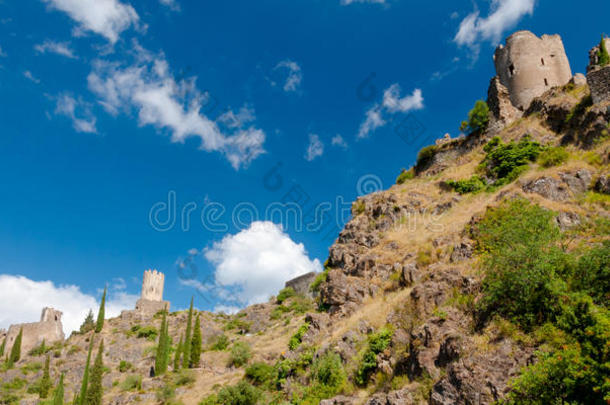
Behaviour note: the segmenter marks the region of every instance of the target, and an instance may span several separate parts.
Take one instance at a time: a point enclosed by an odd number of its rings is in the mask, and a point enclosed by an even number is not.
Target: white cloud
[[[215,267],[215,281],[219,286],[230,289],[236,289],[237,292],[229,296],[234,303],[225,305],[238,306],[249,305],[266,301],[284,287],[285,282],[300,275],[313,271],[322,271],[322,266],[318,260],[310,260],[303,245],[295,243],[279,226],[271,222],[255,221],[248,228],[234,235],[228,235],[219,242],[214,243],[212,247],[205,250],[204,255]]]
[[[45,53],[49,52],[64,56],[70,58],[75,59],[76,57],[68,42],[58,42],[50,40],[46,40],[41,44],[37,44],[34,48],[37,52],[41,53]]]
[[[344,138],[339,134],[337,134],[331,139],[331,143],[333,146],[337,146],[343,149],[347,149],[348,147],[348,145]]]
[[[318,135],[314,134],[309,134],[309,143],[305,155],[305,159],[308,161],[312,161],[316,158],[322,156],[324,152],[324,145],[321,141]]]
[[[414,89],[413,94],[400,98],[401,87],[397,84],[393,84],[384,91],[381,104],[376,104],[367,111],[365,119],[360,126],[357,137],[360,138],[366,138],[377,129],[386,125],[388,121],[383,117],[387,115],[393,115],[399,113],[406,113],[415,110],[424,109],[422,91],[419,89]]]
[[[80,99],[76,99],[72,96],[66,93],[57,96],[55,114],[66,116],[71,119],[74,128],[77,132],[92,133],[97,133],[96,124],[96,119],[91,110],[91,106]]]
[[[239,312],[240,308],[236,306],[222,305],[217,305],[216,307],[215,305],[213,312],[218,313],[223,313],[229,315],[235,314],[235,313]]]
[[[287,74],[283,86],[283,90],[287,92],[294,92],[298,90],[301,84],[303,77],[302,71],[300,66],[295,62],[287,59],[278,63],[274,69],[275,70],[286,70]]]
[[[41,83],[40,82],[40,79],[39,79],[32,74],[29,70],[27,70],[23,72],[24,77],[33,82],[37,84]]]
[[[159,0],[161,4],[162,4],[170,8],[171,10],[176,11],[180,11],[180,6],[177,2],[176,0]]]
[[[244,107],[236,114],[229,110],[216,121],[210,119],[200,111],[205,101],[210,99],[210,94],[203,94],[195,87],[195,78],[176,80],[169,70],[169,66],[163,54],[155,55],[135,44],[135,62],[128,65],[99,60],[95,61],[93,70],[88,77],[88,83],[90,90],[100,97],[100,102],[109,113],[116,115],[120,111],[130,112],[134,108],[138,113],[139,126],[151,125],[159,129],[167,129],[172,131],[172,142],[183,142],[187,137],[194,136],[201,138],[201,150],[222,152],[236,170],[248,164],[264,152],[265,132],[248,124],[255,118],[252,108]]]
[[[131,5],[121,3],[119,0],[42,0],[51,7],[57,9],[66,13],[79,24],[80,30],[91,31],[103,36],[113,43],[117,41],[121,32],[133,25],[137,27],[139,19],[138,15]]]
[[[390,113],[401,112],[406,112],[423,108],[423,102],[422,91],[419,89],[415,89],[411,95],[400,98],[400,87],[398,84],[394,84],[384,91],[383,100],[383,105]]]
[[[513,27],[526,15],[532,15],[533,13],[536,0],[492,0],[489,15],[484,18],[480,17],[479,11],[475,11],[464,18],[461,22],[457,33],[453,40],[459,45],[465,45],[477,48],[478,44],[483,41],[489,41],[494,43],[498,43],[505,31]]]
[[[23,276],[7,275],[0,275],[0,328],[7,328],[12,324],[40,321],[41,312],[43,307],[52,307],[63,312],[62,323],[66,335],[79,328],[90,309],[97,313],[100,298],[82,292],[77,285],[57,285],[50,281],[35,281]],[[138,296],[129,294],[125,292],[110,288],[106,305],[105,314],[106,318],[117,317],[121,310],[133,309]]]

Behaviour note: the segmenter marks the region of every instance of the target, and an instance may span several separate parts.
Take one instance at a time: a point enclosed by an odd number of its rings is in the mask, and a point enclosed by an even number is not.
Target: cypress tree
[[[14,364],[20,360],[21,356],[21,345],[23,332],[23,328],[20,328],[19,334],[17,336],[11,349],[11,351],[8,360],[8,367],[11,368]]]
[[[183,345],[183,336],[181,333],[180,339],[175,352],[174,357],[173,369],[177,371],[180,367],[180,363]]]
[[[91,371],[91,376],[85,400],[85,405],[102,405],[103,389],[102,385],[103,369],[103,359],[104,343],[102,338],[98,351],[93,367]]]
[[[64,401],[64,374],[62,373],[60,377],[59,382],[55,390],[52,405],[63,405]]]
[[[606,46],[606,42],[604,36],[602,35],[599,47],[598,56],[599,61],[599,65],[603,67],[609,64],[610,64],[610,54],[609,54]]]
[[[85,398],[86,398],[89,379],[89,373],[90,363],[93,345],[94,340],[92,336],[88,352],[87,359],[83,376],[83,380],[82,380],[80,393],[76,399],[76,404],[81,405],[85,404]]]
[[[90,309],[83,323],[80,327],[79,331],[84,334],[92,330],[96,327],[96,322],[95,324],[93,313],[91,309]]]
[[[163,310],[163,316],[160,328],[159,338],[157,348],[155,359],[155,374],[158,375],[164,374],[167,370],[169,359],[169,337],[168,333],[167,312]]]
[[[201,315],[197,314],[194,328],[193,332],[191,352],[191,367],[198,367],[200,363],[200,359],[202,348],[202,337],[200,320],[200,316]]]
[[[42,378],[40,383],[40,387],[39,398],[43,399],[47,398],[49,391],[51,387],[51,382],[49,369],[50,367],[50,357],[48,354],[46,357],[44,369]]]
[[[100,333],[102,331],[104,323],[105,311],[105,304],[107,289],[107,287],[105,287],[102,298],[98,314],[95,330],[96,333]]]
[[[4,354],[6,346],[6,335],[3,341],[1,346],[0,344],[0,356],[1,358]]]
[[[182,368],[190,368],[191,349],[192,329],[193,307],[193,296],[191,299],[187,321],[185,336],[183,350],[183,355]]]

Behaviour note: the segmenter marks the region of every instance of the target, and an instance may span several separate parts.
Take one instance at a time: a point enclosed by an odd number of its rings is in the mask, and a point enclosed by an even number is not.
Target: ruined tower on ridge
[[[591,96],[594,104],[600,103],[606,101],[610,101],[610,65],[600,66],[598,54],[599,52],[599,44],[590,50],[589,55],[589,64],[587,68],[587,81],[591,91]],[[606,49],[610,49],[610,38],[605,38]]]
[[[42,309],[40,321],[36,322],[11,325],[6,335],[6,345],[5,353],[8,353],[21,329],[23,330],[21,349],[21,353],[26,353],[41,344],[43,340],[48,344],[64,340],[64,334],[61,319],[63,313],[50,307],[46,307]]]
[[[562,86],[568,83],[572,77],[570,66],[560,35],[544,35],[540,38],[528,31],[519,31],[506,38],[506,45],[498,45],[494,55],[494,60],[497,74],[500,82],[508,91],[512,105],[522,111],[528,108],[532,100],[553,87]]]
[[[169,311],[169,301],[163,301],[164,278],[164,274],[155,270],[148,270],[144,271],[141,294],[141,298],[136,302],[136,312],[137,312],[143,315],[153,315],[156,313],[165,309]]]

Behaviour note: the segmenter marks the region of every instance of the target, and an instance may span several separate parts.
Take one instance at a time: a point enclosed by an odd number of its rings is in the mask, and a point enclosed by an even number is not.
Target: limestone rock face
[[[610,194],[610,175],[608,174],[602,174],[597,180],[595,184],[595,190],[600,193],[606,194]]]
[[[512,105],[508,89],[501,83],[499,77],[495,76],[491,81],[489,86],[488,93],[487,103],[491,113],[491,119],[489,125],[489,129],[493,132],[497,132],[517,119],[521,117],[522,112]]]

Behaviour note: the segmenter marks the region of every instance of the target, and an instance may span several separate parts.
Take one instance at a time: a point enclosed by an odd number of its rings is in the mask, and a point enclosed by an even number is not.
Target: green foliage
[[[48,395],[51,388],[51,383],[49,367],[50,367],[50,358],[51,357],[47,356],[45,362],[43,374],[40,384],[39,397],[42,399],[47,398]]]
[[[321,356],[314,361],[312,365],[312,375],[314,380],[325,388],[327,388],[333,391],[331,395],[333,395],[341,390],[344,386],[347,380],[347,377],[340,357],[337,353],[328,352]],[[328,391],[327,389],[323,391]]]
[[[610,64],[610,54],[609,54],[606,46],[606,42],[604,37],[602,34],[601,40],[599,45],[598,56],[598,62],[601,67],[605,66],[609,64]]]
[[[416,162],[415,169],[414,167],[415,172],[421,171],[427,167],[431,163],[437,152],[437,148],[434,144],[423,148],[419,151]]]
[[[569,286],[574,290],[581,291],[591,296],[594,302],[599,305],[609,306],[610,300],[610,241],[606,240],[601,245],[587,251],[579,259]]]
[[[182,368],[190,368],[191,352],[192,331],[193,311],[193,296],[191,300],[187,320],[183,350],[183,355]]]
[[[541,147],[539,143],[531,140],[530,136],[525,136],[518,142],[511,142],[507,144],[503,143],[499,137],[494,137],[484,148],[486,155],[482,165],[486,170],[487,175],[495,179],[494,186],[499,186],[510,183],[518,177],[527,167],[529,163],[536,160],[541,151]]]
[[[142,389],[142,375],[133,374],[129,375],[121,382],[120,387],[122,391],[138,391]]]
[[[470,134],[474,133],[483,132],[487,128],[489,121],[489,108],[486,102],[481,100],[478,100],[468,114],[468,120],[462,122],[460,127],[460,131]]]
[[[508,202],[495,209],[489,209],[485,217],[478,226],[478,245],[484,251],[483,262],[485,273],[482,285],[483,296],[478,305],[483,316],[495,313],[505,316],[526,329],[546,321],[557,310],[560,296],[565,292],[566,286],[556,275],[566,271],[568,258],[556,245],[560,235],[558,227],[553,221],[554,213],[520,199]]]
[[[320,287],[322,283],[326,282],[326,281],[328,277],[328,268],[326,268],[323,272],[319,273],[314,280],[310,285],[310,291],[314,292],[318,292]]]
[[[295,290],[291,287],[286,287],[279,292],[277,297],[276,300],[278,304],[281,304],[288,299],[295,296],[296,294]]]
[[[167,405],[174,404],[174,399],[176,394],[174,385],[170,383],[166,383],[158,388],[156,394],[156,398],[161,405]]]
[[[569,154],[564,147],[559,146],[553,147],[546,148],[542,151],[538,157],[538,163],[542,166],[546,168],[550,167],[557,166],[566,162],[569,158]]]
[[[105,287],[104,290],[102,297],[100,306],[96,322],[95,331],[96,333],[100,333],[102,331],[104,323],[105,313],[105,304],[107,291],[107,287]]]
[[[133,364],[124,360],[121,360],[118,367],[118,371],[122,373],[126,372],[132,369],[133,369]]]
[[[240,367],[248,363],[252,356],[250,345],[248,343],[241,341],[237,341],[239,342],[234,343],[230,351],[230,355],[229,364],[233,366]]]
[[[102,381],[104,369],[103,360],[104,342],[101,340],[97,355],[95,359],[90,378],[84,403],[86,405],[102,405],[103,390]]]
[[[273,383],[277,377],[277,370],[272,366],[265,363],[256,362],[246,368],[245,375],[248,380],[249,381],[256,386],[263,386],[271,389]]]
[[[352,205],[352,214],[355,216],[362,214],[365,210],[366,208],[365,204],[362,200],[358,199]]]
[[[191,356],[190,361],[191,367],[199,367],[201,354],[202,350],[202,336],[200,318],[199,314],[197,314],[194,329],[191,345]]]
[[[21,370],[24,375],[27,375],[31,373],[36,373],[42,369],[43,365],[39,362],[30,362],[32,363],[27,363],[21,367]]]
[[[308,330],[310,325],[308,323],[304,323],[290,339],[288,345],[290,350],[294,350],[300,345],[305,334]]]
[[[244,320],[237,316],[229,321],[225,326],[224,330],[231,330],[235,329],[236,330],[241,334],[245,334],[249,332],[251,327],[251,322],[247,321]]]
[[[167,370],[169,362],[170,336],[168,332],[167,311],[164,311],[160,328],[159,337],[155,355],[155,374],[160,375],[164,374]]]
[[[92,310],[90,309],[84,321],[81,325],[79,329],[80,334],[84,334],[91,331],[95,329],[96,323],[95,323]]]
[[[173,367],[174,370],[178,370],[180,367],[181,356],[182,356],[184,342],[183,341],[183,335],[181,335],[179,341],[179,342],[175,350],[174,356]]]
[[[151,341],[156,341],[159,332],[156,328],[152,326],[147,326],[135,325],[130,328],[130,330],[126,333],[128,337],[129,336],[135,336],[138,338],[145,338]]]
[[[212,395],[201,401],[199,405],[256,405],[263,394],[255,387],[243,380],[233,386],[223,387],[217,395]]]
[[[487,185],[486,183],[480,176],[474,175],[469,179],[465,180],[451,181],[447,181],[446,184],[460,194],[475,193],[484,189]]]
[[[6,348],[6,335],[1,345],[0,346],[0,359],[3,356]]]
[[[230,343],[229,338],[224,334],[220,334],[215,336],[214,336],[211,341],[209,346],[209,350],[216,351],[223,351],[227,349]]]
[[[13,365],[20,360],[21,356],[21,348],[23,333],[23,328],[20,328],[20,330],[15,340],[11,349],[11,351],[8,358],[8,368],[12,368]]]
[[[177,372],[174,376],[174,380],[173,382],[176,386],[180,386],[191,385],[196,381],[194,373],[192,370],[184,369],[182,369]]]
[[[57,387],[55,388],[52,403],[52,405],[63,405],[64,401],[64,374],[62,373],[59,380]]]
[[[368,337],[368,345],[361,359],[356,373],[355,380],[358,385],[364,386],[369,382],[370,377],[377,367],[377,355],[385,350],[390,345],[393,334],[392,330],[388,328],[383,328],[378,332],[373,334]]]
[[[415,176],[415,172],[413,168],[408,169],[410,170],[402,169],[396,180],[396,184],[402,184],[406,181],[414,178]]]
[[[90,364],[92,352],[93,344],[94,340],[91,337],[91,341],[89,346],[88,353],[82,380],[80,393],[78,397],[78,405],[84,405],[87,394],[89,379]]]

